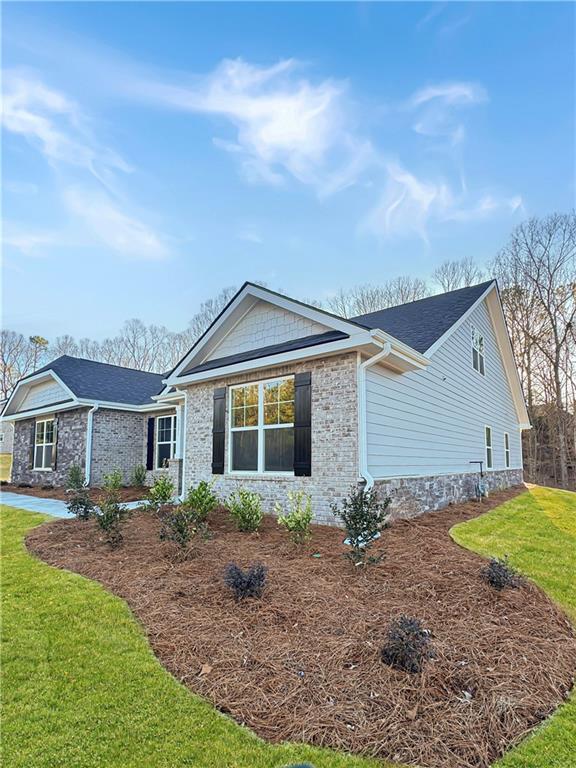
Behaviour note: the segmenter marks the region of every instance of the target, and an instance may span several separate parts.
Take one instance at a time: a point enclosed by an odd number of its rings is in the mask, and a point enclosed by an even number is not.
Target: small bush
[[[106,491],[117,491],[122,488],[123,480],[123,476],[121,470],[115,470],[108,474],[104,475],[103,481],[103,486]]]
[[[250,597],[261,597],[266,584],[267,570],[265,566],[259,563],[254,564],[245,571],[235,563],[231,563],[226,566],[224,577],[225,584],[229,587],[237,601]]]
[[[498,591],[508,588],[517,588],[521,581],[519,576],[513,567],[509,565],[507,556],[503,559],[492,558],[487,565],[482,568],[481,573],[481,577],[491,586]]]
[[[288,491],[288,506],[289,510],[287,514],[282,514],[282,507],[278,502],[274,508],[278,516],[277,520],[278,524],[286,529],[295,545],[301,545],[311,537],[310,525],[313,517],[311,496],[301,491],[292,492]]]
[[[245,532],[253,532],[258,530],[263,518],[261,497],[258,493],[250,491],[241,487],[239,490],[234,492],[227,500],[227,507],[231,515],[234,519],[239,530]]]
[[[391,622],[387,635],[387,641],[381,651],[381,657],[383,662],[395,668],[412,673],[417,673],[421,672],[425,662],[429,659],[434,657],[434,652],[430,644],[430,633],[422,627],[421,622],[417,619],[406,616],[402,616]]]
[[[131,479],[131,485],[136,487],[140,487],[144,486],[146,478],[146,469],[144,465],[140,464],[134,468]]]
[[[84,473],[81,468],[77,465],[71,465],[68,472],[67,477],[67,488],[74,490],[78,490],[84,487],[84,482],[85,480]]]
[[[174,483],[170,479],[168,476],[160,476],[149,489],[147,499],[148,497],[149,506],[154,510],[159,512],[163,506],[171,503],[173,499],[175,491]]]
[[[104,499],[99,508],[95,508],[96,520],[106,539],[111,547],[116,548],[121,544],[123,539],[122,526],[129,513],[125,506],[119,503],[114,495],[114,490]]]
[[[94,516],[95,512],[95,506],[90,498],[88,488],[84,487],[77,489],[72,489],[68,492],[71,494],[67,506],[69,513],[75,515],[78,520],[86,521]]]
[[[213,490],[213,484],[203,480],[195,486],[190,487],[182,506],[192,514],[194,518],[198,523],[203,522],[205,523],[210,513],[219,506],[220,502],[219,498]]]
[[[382,529],[387,526],[389,515],[388,508],[392,499],[387,497],[380,501],[377,491],[373,488],[368,490],[353,485],[348,496],[342,501],[341,508],[335,504],[331,505],[332,512],[343,521],[350,543],[350,551],[346,555],[356,565],[361,566],[366,564],[378,562],[382,557],[370,557],[368,551]]]
[[[180,550],[182,555],[185,556],[192,540],[198,531],[198,527],[187,510],[181,505],[162,515],[160,534],[160,540],[172,542],[177,545]]]

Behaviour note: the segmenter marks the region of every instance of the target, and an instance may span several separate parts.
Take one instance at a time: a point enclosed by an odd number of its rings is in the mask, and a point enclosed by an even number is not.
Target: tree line
[[[524,446],[526,477],[533,482],[554,484],[566,488],[576,487],[576,214],[554,214],[542,219],[533,218],[517,227],[499,253],[485,265],[480,266],[469,258],[446,261],[433,272],[430,280],[405,275],[379,284],[368,283],[343,289],[323,303],[313,299],[310,303],[345,317],[352,317],[478,283],[485,279],[496,278],[533,428],[525,433]],[[175,365],[227,304],[237,289],[230,285],[202,304],[185,329],[178,331],[133,319],[126,321],[117,335],[101,341],[64,335],[50,341],[40,335],[29,336],[7,329],[1,331],[0,356],[0,399],[6,399],[19,379],[58,356],[65,354],[148,371],[167,372]]]

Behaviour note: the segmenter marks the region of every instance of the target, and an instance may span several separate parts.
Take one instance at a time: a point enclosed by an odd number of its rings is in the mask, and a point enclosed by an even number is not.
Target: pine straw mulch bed
[[[10,492],[28,495],[40,498],[47,498],[68,501],[70,496],[65,487],[57,486],[22,486],[17,484],[7,483],[0,483],[0,492]],[[121,502],[141,501],[145,499],[150,489],[144,486],[124,486],[118,490],[119,496]],[[101,488],[91,487],[89,490],[89,496],[95,503],[99,503],[103,496],[104,492]]]
[[[361,572],[342,556],[342,530],[315,525],[311,542],[302,552],[294,549],[272,517],[266,517],[259,535],[238,533],[223,510],[211,519],[212,539],[198,544],[191,559],[176,563],[170,543],[159,543],[157,520],[147,512],[136,513],[126,525],[124,544],[115,551],[109,550],[92,522],[60,521],[37,527],[27,537],[28,548],[46,562],[95,579],[126,600],[144,626],[156,655],[180,681],[265,739],[301,741],[431,767],[487,766],[551,713],[567,695],[576,665],[576,639],[567,618],[532,582],[498,594],[478,576],[485,560],[453,543],[447,532],[455,523],[478,515],[516,495],[520,489],[495,494],[483,505],[472,502],[390,526],[378,542],[387,554],[381,563]],[[421,674],[412,675],[392,669],[379,660],[389,621],[403,613],[421,618],[432,632],[436,657]],[[236,604],[223,584],[222,571],[231,560],[244,566],[258,560],[269,566],[268,584],[262,599]]]

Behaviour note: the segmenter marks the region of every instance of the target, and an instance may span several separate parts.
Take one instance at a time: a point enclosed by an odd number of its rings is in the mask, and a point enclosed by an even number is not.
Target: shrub
[[[417,619],[403,615],[391,622],[387,635],[387,641],[381,651],[381,657],[383,662],[395,668],[412,673],[421,672],[425,662],[429,659],[434,657],[434,652],[430,644],[430,632],[422,627],[421,622]]]
[[[190,486],[186,498],[181,505],[192,514],[197,523],[205,522],[211,512],[219,506],[220,501],[217,495],[213,490],[213,484],[203,480],[196,486]]]
[[[90,498],[88,488],[84,487],[76,489],[72,488],[69,492],[71,495],[67,505],[69,513],[75,515],[78,520],[86,521],[94,516],[95,512],[95,506]]]
[[[157,512],[164,506],[172,502],[175,490],[174,484],[167,476],[160,476],[149,489],[147,499],[148,497],[149,506]]]
[[[260,526],[263,517],[261,497],[258,493],[250,491],[241,487],[240,489],[229,496],[227,503],[227,507],[237,526],[240,531],[249,532],[257,531]]]
[[[160,533],[160,541],[171,541],[178,546],[184,557],[192,539],[199,530],[188,511],[181,505],[165,513],[162,517]]]
[[[310,525],[313,518],[311,496],[301,491],[292,492],[288,491],[288,504],[289,510],[287,514],[282,514],[282,506],[277,502],[275,509],[278,516],[277,520],[278,524],[287,530],[293,542],[298,545],[302,544],[311,537]]]
[[[119,546],[123,539],[122,526],[129,513],[125,506],[119,503],[114,494],[116,489],[112,489],[112,492],[106,496],[99,508],[96,508],[96,520],[106,539],[110,546],[114,548]]]
[[[76,465],[71,465],[67,477],[67,485],[69,489],[75,490],[79,490],[83,488],[85,479],[84,474],[80,466]]]
[[[373,488],[367,490],[353,485],[348,496],[342,501],[341,509],[335,504],[331,505],[333,513],[342,520],[348,535],[348,539],[351,550],[345,555],[358,566],[377,562],[383,557],[370,557],[367,552],[381,531],[387,524],[389,516],[388,508],[391,501],[389,497],[379,500],[377,491]]]
[[[266,584],[267,570],[265,566],[259,563],[254,564],[245,571],[235,563],[229,563],[225,570],[224,579],[225,583],[230,589],[234,593],[235,599],[239,601],[248,597],[261,597]]]
[[[104,479],[103,486],[105,490],[110,491],[117,491],[121,489],[123,482],[123,476],[121,470],[115,470],[108,474],[104,475]]]
[[[507,556],[503,559],[492,558],[487,565],[482,568],[481,573],[481,577],[496,590],[500,591],[506,588],[517,588],[521,581],[519,576],[515,569],[509,565]]]
[[[144,465],[140,464],[134,468],[132,475],[131,481],[131,485],[136,487],[140,487],[144,486],[146,478],[146,469]]]

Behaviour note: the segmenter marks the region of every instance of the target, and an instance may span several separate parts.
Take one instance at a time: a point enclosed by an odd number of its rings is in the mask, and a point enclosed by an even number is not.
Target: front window
[[[34,469],[43,470],[51,469],[54,446],[54,419],[36,421],[35,438],[34,465]]]
[[[238,386],[231,388],[230,441],[230,471],[235,472],[253,472],[264,473],[293,472],[294,456],[294,378],[290,377],[275,380]]]
[[[175,456],[176,448],[176,415],[157,417],[156,442],[156,468],[160,469],[167,467],[169,458],[170,460]]]
[[[486,463],[487,469],[493,469],[493,458],[492,435],[492,431],[491,427],[487,426],[485,428],[485,441],[486,459]]]
[[[473,368],[481,374],[485,376],[484,340],[484,338],[473,325],[472,330],[472,354]]]

